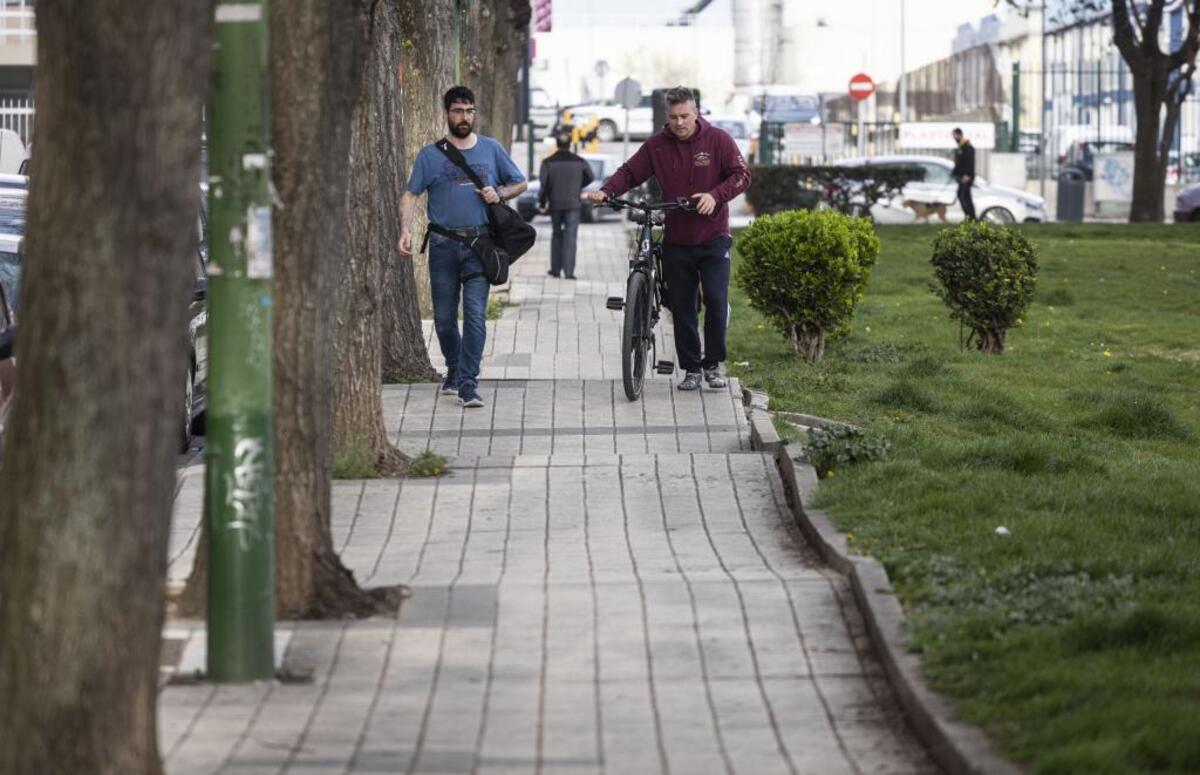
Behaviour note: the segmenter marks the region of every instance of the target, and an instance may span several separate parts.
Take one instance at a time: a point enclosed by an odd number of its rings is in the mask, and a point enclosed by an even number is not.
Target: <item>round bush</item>
[[[830,210],[785,212],[757,218],[739,237],[739,249],[742,259],[737,270],[737,282],[747,292],[751,305],[792,341],[795,352],[812,364],[823,357],[826,338],[846,333],[879,252],[879,241],[868,221],[849,217]]]
[[[1036,282],[1037,265],[1036,248],[1024,235],[1013,229],[991,226],[983,222],[967,222],[955,227],[942,230],[934,240],[932,262],[939,285],[933,291],[950,307],[952,319],[958,320],[972,332],[965,343],[985,352],[998,353],[1004,350],[1007,330],[1017,325],[1032,298]]]

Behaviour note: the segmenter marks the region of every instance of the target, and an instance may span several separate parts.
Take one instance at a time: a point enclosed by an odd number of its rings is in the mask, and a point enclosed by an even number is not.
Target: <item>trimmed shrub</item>
[[[746,292],[752,306],[792,342],[795,352],[811,364],[823,357],[827,337],[846,333],[879,252],[879,241],[869,222],[827,210],[817,211],[792,211],[758,218],[739,237],[740,260],[736,280]]]
[[[983,352],[998,353],[1004,350],[1007,330],[1020,324],[1022,315],[1030,303],[1036,284],[1037,263],[1036,248],[1024,235],[1013,229],[991,226],[983,222],[967,222],[955,227],[942,230],[934,240],[932,262],[939,286],[932,289],[950,309],[950,316],[971,331],[963,347],[973,345]]]

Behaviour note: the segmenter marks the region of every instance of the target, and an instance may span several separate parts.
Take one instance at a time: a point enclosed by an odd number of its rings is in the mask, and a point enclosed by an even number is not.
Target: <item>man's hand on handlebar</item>
[[[591,191],[589,192],[584,192],[581,196],[582,200],[597,204],[602,204],[608,200],[608,195],[601,191]]]
[[[693,194],[690,198],[693,202],[698,213],[705,216],[711,215],[716,210],[717,204],[715,199],[711,194],[705,193]]]

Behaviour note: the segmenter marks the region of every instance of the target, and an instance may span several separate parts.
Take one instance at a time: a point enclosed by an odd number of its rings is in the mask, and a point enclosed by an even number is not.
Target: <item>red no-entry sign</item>
[[[852,77],[849,83],[849,92],[851,97],[860,101],[868,99],[875,91],[875,84],[871,78],[866,73],[859,73]]]

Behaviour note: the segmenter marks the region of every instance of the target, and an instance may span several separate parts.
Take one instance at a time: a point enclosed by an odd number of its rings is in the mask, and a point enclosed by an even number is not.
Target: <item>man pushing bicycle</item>
[[[677,87],[666,92],[668,124],[651,138],[597,191],[584,194],[584,199],[600,204],[656,177],[665,201],[683,197],[694,200],[695,210],[674,209],[665,213],[663,262],[673,320],[678,364],[686,375],[677,388],[693,392],[701,387],[702,379],[711,388],[724,388],[727,384],[719,366],[726,358],[727,305],[731,246],[727,203],[748,189],[751,181],[746,163],[731,136],[700,118],[694,95],[689,88]],[[706,317],[702,351],[698,318],[698,293],[702,289]]]

